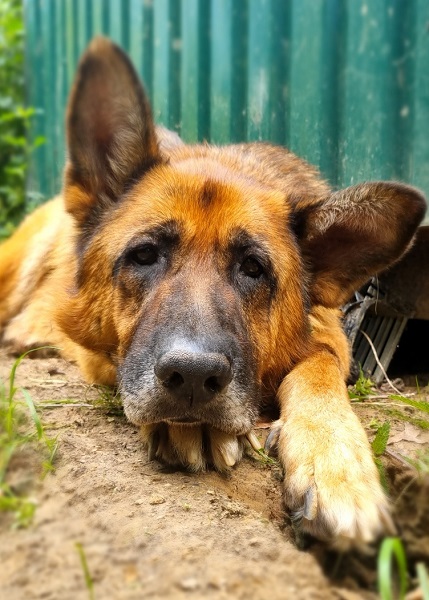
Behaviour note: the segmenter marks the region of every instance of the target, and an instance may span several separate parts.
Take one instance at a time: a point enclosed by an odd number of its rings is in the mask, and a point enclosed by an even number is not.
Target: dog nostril
[[[210,377],[205,381],[204,386],[207,390],[213,393],[217,393],[221,391],[222,387],[219,382],[217,377],[215,376],[211,376],[213,377]]]
[[[182,385],[184,384],[184,379],[180,373],[176,372],[174,372],[168,379],[163,382],[163,385],[168,388],[178,388]]]

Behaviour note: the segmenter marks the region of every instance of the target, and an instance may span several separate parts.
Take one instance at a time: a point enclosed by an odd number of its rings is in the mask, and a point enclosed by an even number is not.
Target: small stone
[[[196,591],[200,586],[200,585],[197,579],[192,577],[188,577],[190,578],[186,578],[179,582],[179,587],[184,591]]]
[[[149,501],[149,504],[152,505],[158,505],[162,504],[166,502],[166,499],[161,496],[152,496]]]
[[[256,537],[249,539],[249,545],[253,547],[255,546],[259,546],[261,541],[260,540],[260,539]]]

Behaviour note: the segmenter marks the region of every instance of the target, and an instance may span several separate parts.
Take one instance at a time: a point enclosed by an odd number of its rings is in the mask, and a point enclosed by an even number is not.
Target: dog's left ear
[[[65,178],[65,201],[67,209],[81,226],[90,219],[91,212],[99,213],[121,196],[127,186],[160,158],[150,105],[143,88],[130,61],[124,52],[107,38],[97,37],[90,44],[80,62],[68,105],[67,119],[68,161]]]
[[[312,283],[310,289],[311,299],[314,304],[321,304],[328,307],[339,307],[351,297],[352,293],[368,280],[371,276],[381,271],[399,259],[410,245],[416,230],[425,215],[426,203],[422,194],[414,188],[402,184],[390,182],[375,182],[356,185],[334,193],[323,202],[305,205],[305,201],[297,204],[294,216],[295,228],[304,258],[312,275]]]

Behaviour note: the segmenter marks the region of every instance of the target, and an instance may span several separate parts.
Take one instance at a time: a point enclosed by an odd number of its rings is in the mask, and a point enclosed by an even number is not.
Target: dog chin
[[[150,425],[154,425],[164,423],[169,426],[213,428],[232,435],[244,435],[252,429],[257,416],[256,412],[247,414],[234,414],[235,411],[226,411],[222,417],[218,413],[215,418],[207,418],[197,415],[167,415],[157,411],[153,411],[142,405],[143,403],[136,398],[123,396],[123,403],[125,415],[130,422],[137,426]]]

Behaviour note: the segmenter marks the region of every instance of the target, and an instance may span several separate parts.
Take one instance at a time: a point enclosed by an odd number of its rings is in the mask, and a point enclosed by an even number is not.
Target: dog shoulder
[[[62,196],[58,196],[41,206],[27,217],[13,235],[0,246],[0,285],[2,292],[0,303],[0,330],[4,328],[9,321],[18,314],[25,305],[31,304],[32,299],[53,267],[53,262],[60,263],[54,257],[62,252],[64,247],[71,247],[71,239],[72,221],[65,211]]]

